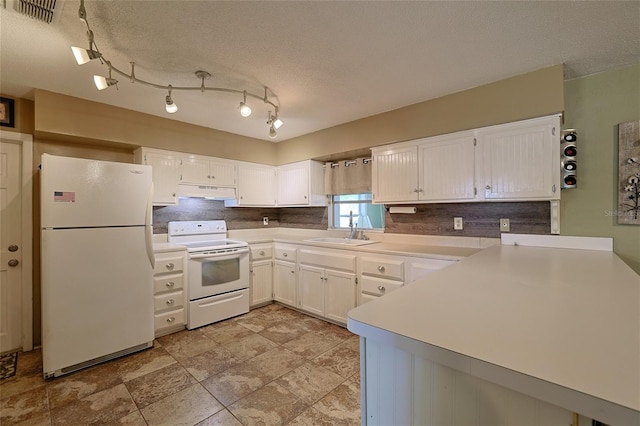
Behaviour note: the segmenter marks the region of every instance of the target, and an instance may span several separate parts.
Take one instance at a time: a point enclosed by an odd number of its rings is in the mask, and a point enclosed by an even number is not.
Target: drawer
[[[181,254],[169,253],[156,254],[154,274],[171,273],[179,272],[183,271],[183,263],[184,255]]]
[[[361,293],[367,293],[372,295],[381,296],[390,292],[398,289],[402,287],[402,282],[395,281],[382,278],[363,276],[361,278]]]
[[[300,259],[300,263],[315,265],[332,269],[336,269],[354,272],[356,271],[356,256],[354,255],[328,252],[313,250],[309,250],[301,249],[299,255]]]
[[[156,331],[163,328],[172,327],[185,324],[185,309],[179,309],[177,310],[168,312],[154,315],[154,325]]]
[[[379,298],[379,296],[376,296],[364,293],[361,293],[360,296],[360,305],[361,305],[370,301],[375,300]]]
[[[160,312],[168,310],[173,310],[184,307],[183,299],[183,291],[173,292],[154,296],[154,312]]]
[[[271,245],[260,246],[250,247],[251,257],[250,256],[251,261],[256,260],[271,259],[273,254],[273,249]]]
[[[297,251],[295,247],[291,246],[276,245],[274,251],[275,249],[275,258],[278,259],[285,260],[293,262],[296,262],[297,256]]]
[[[361,257],[361,274],[373,275],[391,279],[396,279],[402,281],[404,280],[404,261],[400,260],[391,260],[382,258],[368,257]]]
[[[159,293],[176,290],[180,290],[184,288],[184,274],[180,273],[180,274],[165,275],[159,276],[154,277],[154,293]]]

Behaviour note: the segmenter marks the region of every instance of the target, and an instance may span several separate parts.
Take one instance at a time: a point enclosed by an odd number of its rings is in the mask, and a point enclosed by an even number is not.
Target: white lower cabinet
[[[297,247],[286,244],[274,243],[274,252],[273,287],[273,298],[274,300],[293,307],[297,307],[298,294],[297,287]]]
[[[155,337],[160,336],[184,329],[186,322],[186,314],[185,310],[186,302],[186,293],[184,290],[186,283],[186,253],[183,249],[178,251],[160,252],[155,253],[156,260],[154,270],[154,311]]]
[[[360,299],[359,303],[361,304],[374,298],[382,296],[403,286],[405,274],[405,258],[398,256],[394,256],[374,254],[361,254],[359,259],[361,290]]]
[[[270,302],[273,296],[273,272],[272,249],[271,243],[265,244],[250,245],[250,307],[258,306]]]
[[[356,306],[357,295],[356,266],[356,255],[346,251],[324,249],[299,249],[299,308],[313,314],[341,324],[346,324],[348,311]]]

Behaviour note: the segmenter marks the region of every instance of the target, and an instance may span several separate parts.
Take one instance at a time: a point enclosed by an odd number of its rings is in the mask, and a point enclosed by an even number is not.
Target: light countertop
[[[620,418],[640,420],[640,277],[613,253],[605,251],[499,245],[486,249],[454,265],[436,272],[422,280],[349,311],[348,329],[365,337],[389,341],[390,334],[404,338],[529,376],[583,395],[591,396],[612,404],[606,409],[619,410]]]

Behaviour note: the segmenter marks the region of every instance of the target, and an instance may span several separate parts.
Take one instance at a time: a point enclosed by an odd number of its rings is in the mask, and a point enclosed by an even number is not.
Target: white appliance
[[[151,215],[152,182],[150,166],[81,159],[43,154],[41,161],[40,183],[41,189],[41,274],[43,376],[47,378],[61,375],[152,346],[154,337],[153,312],[153,262]]]
[[[186,246],[188,255],[188,292],[189,298],[187,328],[192,329],[249,312],[249,248],[246,242],[226,239],[227,229],[225,220],[213,220],[211,221],[177,221],[168,223],[168,242]]]

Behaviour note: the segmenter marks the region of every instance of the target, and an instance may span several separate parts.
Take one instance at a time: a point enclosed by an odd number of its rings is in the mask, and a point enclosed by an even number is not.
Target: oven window
[[[234,259],[203,261],[202,264],[202,287],[217,285],[240,280],[240,259],[236,258]]]

